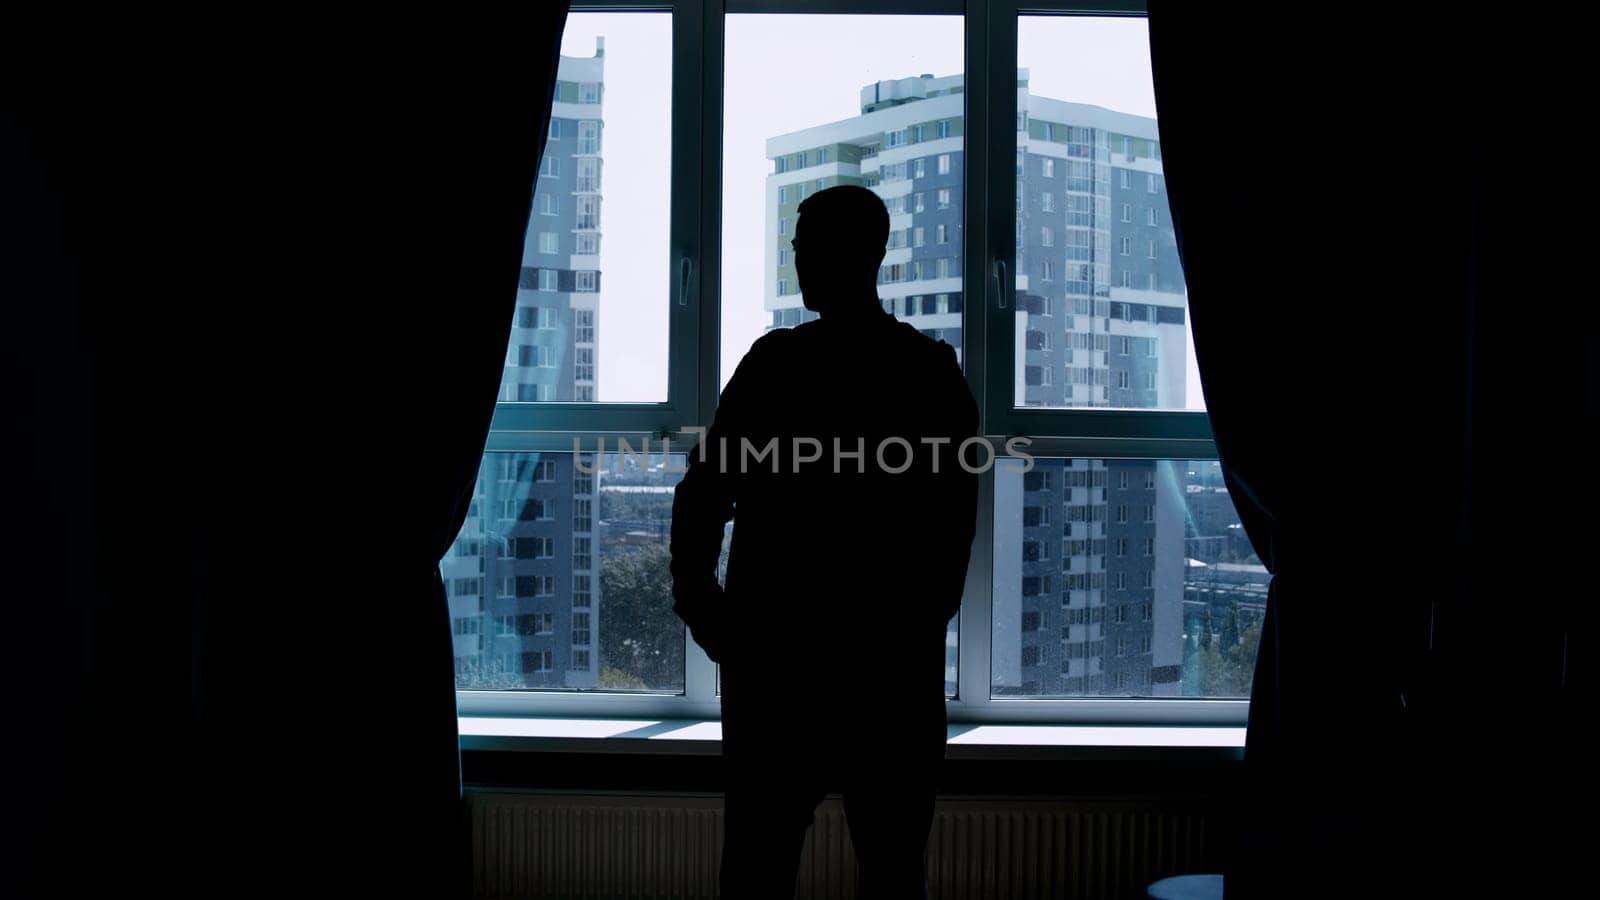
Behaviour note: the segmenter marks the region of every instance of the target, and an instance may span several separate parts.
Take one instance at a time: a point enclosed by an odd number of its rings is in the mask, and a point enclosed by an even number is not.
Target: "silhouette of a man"
[[[724,389],[715,418],[675,492],[671,541],[674,609],[721,671],[725,821],[721,879],[724,898],[789,898],[794,894],[800,852],[816,806],[830,790],[842,793],[863,898],[926,897],[926,847],[946,739],[945,688],[946,627],[959,608],[976,523],[977,477],[958,457],[962,441],[977,434],[978,412],[951,345],[931,339],[884,310],[875,288],[890,225],[884,202],[864,187],[842,186],[817,192],[803,202],[791,246],[804,304],[821,317],[791,329],[772,330],[755,342]],[[735,519],[723,590],[715,577],[724,528]]]

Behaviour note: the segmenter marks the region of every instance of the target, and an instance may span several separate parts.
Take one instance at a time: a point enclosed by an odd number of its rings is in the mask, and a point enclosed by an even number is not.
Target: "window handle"
[[[689,306],[689,293],[692,268],[692,263],[690,257],[684,255],[680,260],[679,285],[679,295],[678,302],[680,306]]]
[[[1003,309],[1008,308],[1008,293],[1009,287],[1008,268],[1005,260],[995,259],[994,269],[997,286],[997,298],[998,308]]]

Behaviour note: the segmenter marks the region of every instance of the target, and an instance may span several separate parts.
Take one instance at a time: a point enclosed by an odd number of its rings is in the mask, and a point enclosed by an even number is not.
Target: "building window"
[[[1129,170],[1123,168],[1120,172],[1120,187],[1127,190],[1130,186]]]
[[[554,292],[558,290],[558,271],[551,269],[540,269],[538,272],[538,290],[542,292]]]
[[[556,140],[560,138],[561,132],[561,121],[552,117],[549,124],[549,128],[547,136],[548,140]]]
[[[595,292],[597,289],[598,273],[591,270],[579,270],[574,273],[576,292]]]
[[[1053,247],[1054,243],[1054,234],[1052,229],[1048,226],[1041,227],[1041,235],[1040,239],[1042,247]]]
[[[1053,195],[1051,192],[1043,192],[1041,195],[1041,209],[1045,212],[1054,212]]]
[[[942,139],[950,136],[950,120],[938,120],[936,128],[937,137]]]
[[[939,154],[938,161],[937,171],[939,175],[946,175],[950,173],[951,165],[951,159],[950,154]]]
[[[599,235],[594,233],[581,233],[575,234],[575,255],[598,255]]]
[[[938,209],[944,209],[949,208],[951,203],[951,190],[947,188],[938,190]]]
[[[1152,193],[1157,193],[1157,181],[1156,176],[1152,173],[1147,173],[1147,192]]]
[[[1152,259],[1156,259],[1156,251],[1157,245],[1155,240],[1150,240],[1148,243],[1147,258]]]
[[[1121,205],[1121,220],[1125,223],[1131,223],[1132,219],[1131,214],[1131,204],[1125,203]]]
[[[575,343],[593,343],[595,339],[594,334],[594,310],[576,310],[575,315]]]
[[[913,163],[913,178],[922,178],[926,176],[925,158],[916,158]]]
[[[540,232],[538,239],[538,249],[541,254],[555,254],[559,252],[559,239],[557,234],[553,232]]]
[[[778,234],[787,234],[787,217],[779,217],[777,230]]]
[[[575,226],[580,229],[598,229],[600,225],[600,213],[599,198],[595,196],[577,196],[576,200],[577,212]]]
[[[1041,158],[1041,176],[1051,179],[1054,175],[1054,160],[1047,157]]]
[[[780,186],[778,189],[778,204],[784,204],[788,202],[788,198],[789,190],[787,186]]]
[[[1157,212],[1155,207],[1149,207],[1147,210],[1147,225],[1154,227],[1158,225],[1157,216]]]
[[[913,247],[923,247],[925,243],[925,230],[923,226],[916,226],[913,230]]]
[[[578,122],[577,153],[591,155],[600,153],[600,125],[599,121],[581,120]]]
[[[944,224],[938,224],[936,227],[936,243],[940,245],[948,244],[948,226]]]
[[[549,154],[545,154],[541,167],[541,177],[550,178],[555,178],[559,177],[560,164],[560,157]]]
[[[552,193],[544,193],[540,195],[539,205],[541,215],[554,216],[559,214],[559,195]]]
[[[913,195],[914,203],[914,213],[921,213],[925,211],[924,195],[922,192],[918,192]]]
[[[1156,291],[1158,288],[1157,273],[1151,272],[1147,274],[1147,290],[1152,291]]]

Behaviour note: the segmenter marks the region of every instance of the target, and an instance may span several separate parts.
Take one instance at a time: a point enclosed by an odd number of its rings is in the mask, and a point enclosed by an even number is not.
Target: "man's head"
[[[845,304],[876,304],[877,273],[884,257],[889,231],[889,216],[883,201],[873,192],[861,186],[845,185],[826,189],[813,194],[801,202],[792,245],[799,285],[806,308],[822,313]]]

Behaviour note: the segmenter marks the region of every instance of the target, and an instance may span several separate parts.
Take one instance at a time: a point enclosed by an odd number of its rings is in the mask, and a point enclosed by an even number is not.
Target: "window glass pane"
[[[960,16],[750,15],[728,15],[724,92],[723,257],[721,377],[724,385],[748,347],[768,329],[795,326],[816,316],[806,309],[788,250],[799,203],[820,188],[849,184],[870,186],[889,206],[891,231],[877,292],[888,310],[961,350],[963,36]]]
[[[1245,536],[1215,461],[1034,458],[1032,471],[1023,472],[1023,460],[1003,457],[996,460],[992,692],[993,696],[1071,697],[1104,696],[1247,698],[1265,609],[1267,574]]]
[[[1024,15],[1018,21],[1018,138],[1015,390],[1017,406],[1204,409],[1189,329],[1185,286],[1168,209],[1155,116],[1146,19]]]
[[[468,518],[439,569],[447,590],[454,640],[458,690],[534,689],[683,691],[685,630],[672,610],[668,547],[673,493],[687,459],[681,455],[597,453],[485,453]]]
[[[669,288],[668,241],[669,229],[671,102],[671,24],[669,13],[598,14],[573,12],[566,22],[551,121],[525,242],[516,311],[499,401],[616,402],[664,402],[667,397]]]

